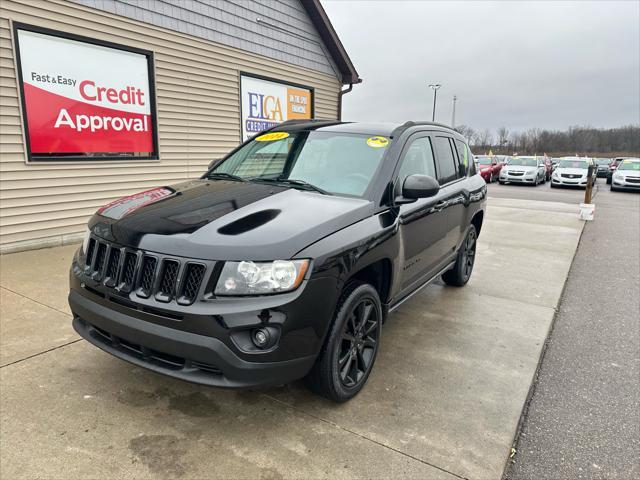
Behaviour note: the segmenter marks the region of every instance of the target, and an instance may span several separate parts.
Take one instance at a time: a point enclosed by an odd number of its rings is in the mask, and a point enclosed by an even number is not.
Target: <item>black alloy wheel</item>
[[[368,374],[373,364],[378,343],[379,323],[377,316],[377,310],[370,299],[364,298],[352,310],[347,320],[343,325],[338,358],[338,364],[340,379],[343,385],[348,388],[352,388],[358,385]]]
[[[470,225],[467,235],[459,250],[456,262],[453,267],[442,275],[442,279],[446,284],[454,286],[462,286],[466,284],[470,278],[472,273],[475,261],[477,241],[477,232],[474,225]]]
[[[382,321],[382,308],[378,292],[372,285],[360,282],[351,282],[345,288],[337,305],[334,320],[329,330],[325,343],[305,381],[306,385],[313,391],[336,402],[344,402],[354,397],[364,386],[372,370],[378,351]]]

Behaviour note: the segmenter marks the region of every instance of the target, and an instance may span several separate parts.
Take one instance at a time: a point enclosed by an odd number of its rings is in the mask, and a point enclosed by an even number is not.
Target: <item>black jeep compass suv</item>
[[[388,313],[439,275],[448,285],[463,286],[471,276],[486,200],[486,183],[476,173],[473,158],[463,136],[439,124],[408,122],[402,125],[344,123],[332,121],[290,121],[257,135],[214,163],[200,179],[154,189],[115,201],[98,210],[89,223],[86,239],[75,255],[71,268],[69,301],[76,331],[89,342],[123,360],[170,376],[212,386],[243,387],[285,383],[304,377],[311,389],[338,402],[350,399],[362,389],[372,369],[381,339],[381,326]]]

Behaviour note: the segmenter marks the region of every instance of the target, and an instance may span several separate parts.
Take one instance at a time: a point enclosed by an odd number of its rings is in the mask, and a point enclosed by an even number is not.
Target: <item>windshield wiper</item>
[[[314,185],[303,180],[277,177],[278,178],[263,178],[258,177],[249,179],[252,181],[260,182],[280,184],[289,185],[297,187],[301,187],[302,189],[314,191],[326,195],[330,195],[332,194],[323,189]]]
[[[210,172],[206,174],[206,178],[209,179],[228,179],[242,182],[246,182],[247,180],[239,176],[223,172]]]

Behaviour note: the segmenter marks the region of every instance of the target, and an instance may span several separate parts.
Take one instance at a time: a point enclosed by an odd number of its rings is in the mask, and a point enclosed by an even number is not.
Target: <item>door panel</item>
[[[455,252],[465,228],[466,207],[468,204],[469,192],[464,190],[466,174],[466,170],[462,168],[453,138],[439,135],[435,139],[437,164],[444,172],[443,178],[438,180],[444,183],[442,191],[447,223],[444,246],[441,252],[442,257],[446,257]]]
[[[435,269],[441,261],[443,253],[446,248],[447,220],[443,211],[444,201],[444,195],[440,193],[433,197],[421,199],[409,204],[399,205],[399,230],[404,261],[401,286],[403,290]],[[402,184],[407,175],[415,174],[437,176],[431,138],[427,133],[417,133],[408,139],[402,153],[395,182],[395,191],[400,193]]]

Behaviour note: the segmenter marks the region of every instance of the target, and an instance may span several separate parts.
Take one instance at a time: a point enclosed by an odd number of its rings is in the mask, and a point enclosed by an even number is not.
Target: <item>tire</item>
[[[447,285],[460,287],[465,285],[468,281],[472,273],[475,260],[476,247],[477,243],[477,232],[475,226],[471,224],[464,241],[457,255],[455,264],[451,269],[442,274],[442,279]]]
[[[557,188],[557,185],[554,184],[553,181],[550,183],[550,187],[553,188]]]
[[[615,192],[613,191],[617,191],[617,189],[613,186],[615,185],[611,184],[610,189],[610,191]]]
[[[607,177],[606,184],[610,185],[611,183],[612,185],[612,179],[609,177]]]
[[[333,321],[323,347],[313,367],[305,379],[306,386],[315,393],[337,402],[345,402],[357,395],[364,386],[373,367],[377,354],[382,323],[382,309],[379,296],[375,288],[369,284],[354,282],[348,285],[343,292],[338,303]]]
[[[502,185],[506,184],[505,183],[504,181],[499,180],[499,184]]]

